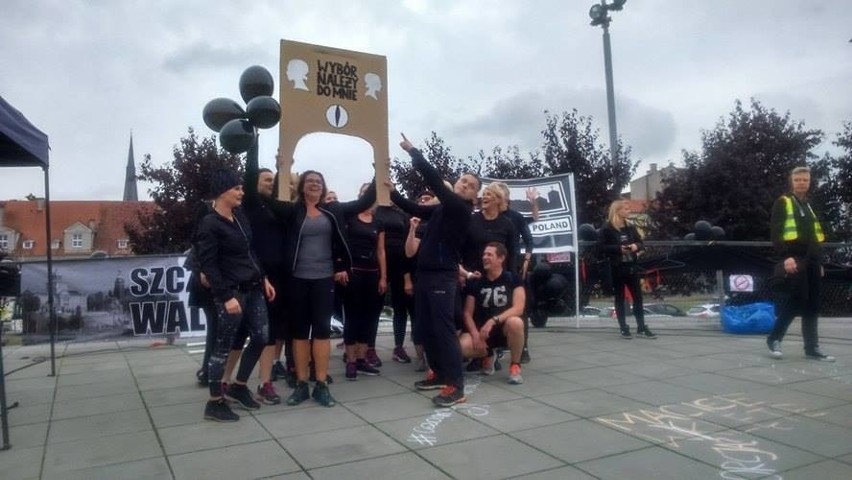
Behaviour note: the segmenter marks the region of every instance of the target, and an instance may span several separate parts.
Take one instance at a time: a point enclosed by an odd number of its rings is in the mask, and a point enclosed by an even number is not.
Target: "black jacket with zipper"
[[[241,286],[262,281],[264,273],[251,248],[251,228],[248,220],[239,209],[235,209],[233,222],[214,211],[206,215],[200,223],[195,244],[200,271],[204,273],[210,285],[211,292],[216,300],[223,303],[235,297]]]
[[[375,181],[360,199],[349,202],[342,202],[320,203],[317,208],[331,221],[333,227],[332,246],[332,255],[335,272],[351,270],[352,261],[345,233],[346,219],[372,207],[376,199]],[[296,266],[301,239],[302,228],[307,214],[307,206],[303,201],[289,202],[270,199],[265,199],[266,204],[283,225],[285,231],[283,248],[285,273],[288,277],[292,276]]]

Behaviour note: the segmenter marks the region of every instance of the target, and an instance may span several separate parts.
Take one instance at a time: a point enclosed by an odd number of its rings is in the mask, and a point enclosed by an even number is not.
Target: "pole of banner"
[[[579,329],[580,323],[580,277],[579,273],[580,263],[580,257],[578,237],[579,232],[577,226],[578,219],[576,201],[574,176],[572,173],[569,178],[570,192],[571,214],[574,227],[572,239],[575,259],[574,263],[575,285],[575,314],[576,328]]]
[[[54,279],[52,265],[52,242],[50,204],[49,169],[45,165],[44,170],[45,195],[46,235],[47,265],[47,279],[49,320],[50,349],[51,371],[50,376],[56,376],[55,361],[55,335],[57,325],[54,304]]]
[[[3,364],[2,343],[3,330],[0,326],[0,421],[2,421],[2,446],[0,446],[0,450],[7,450],[11,448],[9,436],[8,413],[5,386],[5,373]]]

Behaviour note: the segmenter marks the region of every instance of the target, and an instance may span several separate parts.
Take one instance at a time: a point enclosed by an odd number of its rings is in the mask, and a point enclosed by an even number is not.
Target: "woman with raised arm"
[[[327,189],[323,174],[309,169],[300,175],[296,190],[297,198],[295,202],[268,200],[271,209],[284,224],[286,230],[284,249],[289,278],[287,284],[296,371],[297,385],[287,401],[287,405],[298,405],[312,396],[322,406],[331,407],[336,403],[329,390],[327,381],[330,352],[330,323],[333,310],[335,280],[345,286],[349,281],[352,264],[352,256],[344,234],[344,225],[349,218],[372,207],[376,199],[374,182],[367,189],[362,197],[355,201],[325,203]],[[308,390],[311,358],[314,366],[316,383],[312,393]]]

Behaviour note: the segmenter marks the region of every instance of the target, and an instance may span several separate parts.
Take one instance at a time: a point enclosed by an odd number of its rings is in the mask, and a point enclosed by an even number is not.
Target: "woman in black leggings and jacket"
[[[633,311],[637,324],[637,335],[642,338],[657,338],[645,324],[643,300],[637,262],[638,253],[644,250],[643,243],[638,231],[633,225],[627,224],[626,220],[631,212],[629,202],[622,200],[617,200],[610,205],[606,224],[602,227],[598,244],[599,251],[609,262],[611,270],[615,302],[615,309],[621,336],[626,339],[633,338],[626,323],[625,287],[629,290],[633,299]]]
[[[223,399],[223,394],[249,411],[259,407],[245,383],[268,338],[268,316],[265,295],[270,301],[274,300],[275,290],[265,277],[257,259],[251,249],[251,230],[249,222],[239,209],[243,196],[241,180],[235,172],[224,170],[216,170],[211,177],[211,193],[215,197],[214,210],[202,219],[198,229],[196,243],[200,271],[207,279],[213,296],[217,314],[218,326],[214,350],[209,359],[209,387],[210,397],[205,409],[205,419],[220,421],[236,421],[240,418],[231,411]],[[250,364],[245,375],[239,375],[227,392],[222,392],[221,381],[225,363],[236,329],[244,321],[252,338],[251,345],[257,347],[245,352],[242,361]]]
[[[334,302],[334,282],[348,284],[352,260],[343,230],[346,219],[370,208],[376,200],[374,183],[357,201],[324,203],[327,189],[323,174],[309,169],[300,176],[297,187],[297,200],[293,202],[266,199],[273,212],[283,223],[285,230],[284,253],[288,272],[287,289],[297,381],[297,385],[287,401],[287,405],[298,405],[312,396],[321,406],[331,407],[336,403],[328,388],[327,382],[330,351],[330,324]],[[316,384],[312,394],[307,384],[311,358],[314,365]]]

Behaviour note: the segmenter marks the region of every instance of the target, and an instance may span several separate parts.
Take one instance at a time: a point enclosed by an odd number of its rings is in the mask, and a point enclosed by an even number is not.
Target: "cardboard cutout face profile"
[[[290,183],[286,178],[291,172],[294,153],[299,140],[307,134],[323,132],[355,136],[367,141],[373,148],[379,204],[389,205],[389,195],[384,182],[389,179],[388,111],[387,94],[387,60],[381,56],[297,42],[281,40],[280,75],[280,89],[281,116],[279,142],[279,198],[289,198]]]

